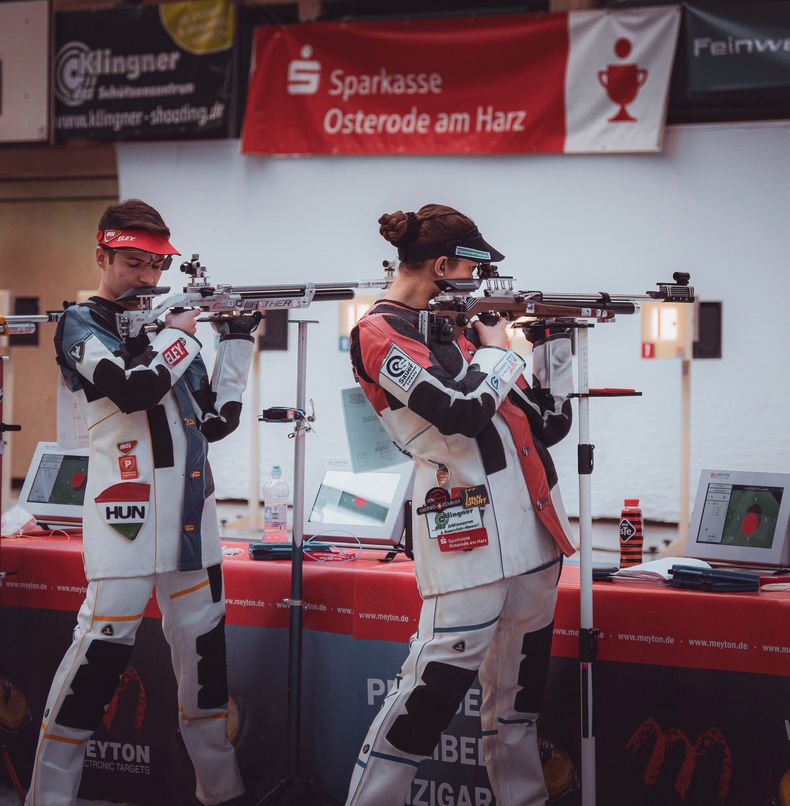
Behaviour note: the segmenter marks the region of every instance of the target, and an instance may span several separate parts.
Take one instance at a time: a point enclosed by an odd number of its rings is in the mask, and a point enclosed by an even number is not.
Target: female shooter
[[[388,293],[361,318],[351,335],[351,359],[357,379],[393,441],[416,461],[414,547],[417,580],[423,600],[419,626],[396,684],[373,722],[356,762],[346,806],[402,806],[420,762],[430,756],[472,682],[479,676],[482,689],[481,715],[484,759],[498,806],[537,806],[547,799],[538,747],[536,726],[548,671],[556,594],[562,555],[571,555],[570,529],[559,494],[555,469],[546,448],[564,438],[571,426],[571,352],[568,334],[537,338],[534,343],[532,385],[523,378],[524,360],[508,349],[505,319],[489,327],[478,321],[451,340],[435,341],[420,334],[420,315],[439,292],[437,281],[471,278],[477,265],[500,261],[505,257],[485,241],[472,220],[450,207],[428,204],[415,213],[387,213],[379,219],[381,235],[398,248],[399,272]]]

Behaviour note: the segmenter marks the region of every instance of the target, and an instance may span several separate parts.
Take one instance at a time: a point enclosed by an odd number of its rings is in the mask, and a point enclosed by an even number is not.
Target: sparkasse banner
[[[233,88],[235,25],[235,9],[231,0],[196,0],[144,7],[82,12],[62,12],[55,15],[55,45],[53,76],[56,139],[62,141],[77,137],[99,140],[161,139],[177,136],[193,138],[228,136],[230,102]]]
[[[680,10],[675,6],[617,11],[589,11],[552,14],[272,26],[256,29],[253,72],[248,93],[242,143],[243,152],[268,154],[433,154],[561,152],[565,153],[655,151],[661,147],[670,72],[677,40]]]

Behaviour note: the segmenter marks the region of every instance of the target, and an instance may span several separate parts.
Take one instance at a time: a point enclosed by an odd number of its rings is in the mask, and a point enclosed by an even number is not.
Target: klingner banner
[[[685,33],[688,68],[688,90],[697,93],[790,87],[790,2],[770,2],[741,5],[689,5],[685,7],[686,20]]]
[[[229,135],[230,103],[233,90],[235,7],[229,0],[197,0],[152,6],[81,12],[62,12],[55,15],[55,46],[53,78],[56,140],[61,141],[76,137],[98,140],[147,140],[177,137],[225,137]]]
[[[669,84],[679,25],[678,6],[614,11],[583,11],[558,14],[269,26],[257,28],[254,45],[254,69],[248,94],[242,141],[243,152],[265,154],[413,154],[641,152],[660,150]]]

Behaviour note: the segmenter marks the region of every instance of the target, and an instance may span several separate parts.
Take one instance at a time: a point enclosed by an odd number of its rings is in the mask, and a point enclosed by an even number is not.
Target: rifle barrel
[[[230,292],[239,294],[242,298],[287,298],[304,296],[307,289],[307,284],[294,284],[292,285],[258,286],[234,286],[230,288]],[[312,284],[315,292],[314,299],[323,301],[353,299],[355,288],[386,287],[386,282],[382,281],[379,287],[369,281],[353,281],[351,282],[319,283]]]
[[[57,320],[48,314],[41,314],[39,315],[20,315],[0,316],[0,320],[11,325],[15,325],[45,323]]]
[[[552,293],[542,293],[533,298],[536,302],[540,301],[549,304],[564,305],[572,307],[589,307],[600,308],[623,314],[634,314],[639,308],[639,300],[652,300],[648,295],[610,295],[605,298],[598,294],[574,294]]]

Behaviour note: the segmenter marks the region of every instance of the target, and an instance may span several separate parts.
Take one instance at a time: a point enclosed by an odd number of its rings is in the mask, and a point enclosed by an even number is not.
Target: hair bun
[[[414,212],[397,211],[393,213],[382,215],[378,220],[380,234],[389,242],[396,246],[402,246],[416,239],[419,232],[420,224]]]

